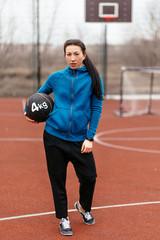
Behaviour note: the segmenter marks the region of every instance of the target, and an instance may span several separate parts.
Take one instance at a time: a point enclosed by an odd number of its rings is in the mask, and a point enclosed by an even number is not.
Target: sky
[[[55,46],[63,44],[66,39],[71,38],[79,38],[88,44],[102,43],[104,38],[104,29],[107,25],[107,35],[106,39],[109,44],[123,44],[134,37],[141,37],[141,34],[145,34],[145,38],[149,38],[148,32],[143,30],[147,27],[148,21],[147,14],[147,10],[152,6],[154,1],[158,3],[160,7],[160,0],[137,0],[132,0],[132,23],[85,23],[85,0],[40,0],[40,39],[41,43],[49,42]],[[33,30],[34,26],[33,22],[32,7],[35,0],[0,0],[0,41],[5,42],[26,43],[34,41],[36,38],[36,31],[33,35]],[[158,10],[160,13],[160,8]]]

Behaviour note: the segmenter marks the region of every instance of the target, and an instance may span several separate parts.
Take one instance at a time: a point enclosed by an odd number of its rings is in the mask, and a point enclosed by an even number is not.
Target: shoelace
[[[87,212],[83,213],[86,219],[88,220],[92,219],[92,217],[90,213],[91,212]]]
[[[65,229],[70,228],[70,221],[64,218],[62,218],[62,222],[60,222],[64,225],[63,226]]]

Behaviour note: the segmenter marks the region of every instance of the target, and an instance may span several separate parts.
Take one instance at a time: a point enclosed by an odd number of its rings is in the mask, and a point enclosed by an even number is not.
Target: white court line
[[[160,139],[160,137],[105,137],[103,138],[102,136],[101,140],[103,140],[108,141],[106,140],[111,141],[159,141]]]
[[[27,100],[23,98],[22,101],[22,106],[23,112],[25,107],[26,101]]]
[[[104,206],[96,207],[92,207],[92,210],[106,209],[109,208],[117,208],[121,207],[136,206],[147,205],[160,204],[160,201],[154,201],[152,202],[148,202],[134,203],[124,204],[112,205]],[[47,212],[34,214],[30,214],[17,216],[10,217],[0,218],[0,221],[12,220],[17,219],[26,218],[40,216],[55,214],[55,211],[51,212]],[[75,209],[72,209],[68,210],[68,212],[74,212],[78,210]]]
[[[42,141],[42,138],[0,138],[0,141],[8,141],[6,142],[11,141],[13,141],[20,142],[18,141],[23,142],[31,142],[35,141],[33,142]]]
[[[96,134],[95,137],[95,142],[96,142],[104,146],[106,146],[112,148],[124,150],[131,151],[140,152],[151,153],[160,154],[160,150],[144,149],[131,147],[127,147],[114,144],[113,144],[103,141],[107,138],[103,136],[105,135],[117,133],[121,133],[123,134],[125,132],[130,132],[151,131],[159,131],[160,129],[160,127],[140,127],[138,128],[114,129],[106,131],[101,132]],[[144,139],[148,139],[147,137]]]

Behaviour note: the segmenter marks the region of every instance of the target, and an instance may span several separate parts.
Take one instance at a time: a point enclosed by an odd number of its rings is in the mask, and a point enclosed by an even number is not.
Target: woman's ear
[[[87,55],[85,52],[84,56],[84,60],[83,58],[84,61]]]

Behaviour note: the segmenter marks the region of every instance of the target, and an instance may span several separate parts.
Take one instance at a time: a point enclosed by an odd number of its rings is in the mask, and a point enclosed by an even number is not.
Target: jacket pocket
[[[90,110],[84,110],[74,109],[72,115],[71,128],[71,132],[74,134],[78,134],[85,133],[87,131],[87,127],[90,119]]]
[[[69,128],[69,122],[70,114],[70,110],[66,109],[55,109],[49,116],[48,121],[47,119],[48,123],[52,124],[52,127],[57,130],[63,132],[67,132]]]

